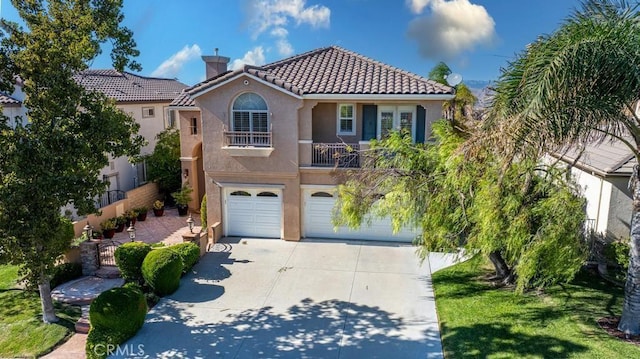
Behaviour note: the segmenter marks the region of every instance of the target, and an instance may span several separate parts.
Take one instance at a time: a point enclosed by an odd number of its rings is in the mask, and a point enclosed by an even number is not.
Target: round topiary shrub
[[[143,242],[128,242],[116,248],[114,255],[116,263],[124,279],[129,282],[141,282],[143,278],[142,277],[141,267],[144,259],[151,250],[151,246]]]
[[[186,242],[170,246],[169,248],[179,254],[183,262],[183,266],[182,273],[185,274],[199,261],[200,255],[200,249],[198,245],[194,243],[190,242]]]
[[[162,249],[155,249],[148,253],[143,262],[142,267],[142,274],[145,281],[153,290],[157,295],[162,296],[170,294],[174,292],[179,287],[179,283],[183,267],[182,258],[175,252],[167,247]]]
[[[118,287],[103,292],[97,297],[93,301],[90,306],[89,317],[91,327],[120,334],[124,337],[128,338],[134,335],[142,326],[148,309],[146,301],[142,292],[136,288],[132,287]]]

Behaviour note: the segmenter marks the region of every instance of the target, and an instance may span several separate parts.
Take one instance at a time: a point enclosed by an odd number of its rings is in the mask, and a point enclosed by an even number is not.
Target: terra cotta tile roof
[[[157,78],[140,76],[127,72],[120,72],[110,69],[102,70],[87,70],[75,76],[76,81],[88,90],[97,90],[114,99],[118,102],[165,102],[172,101],[181,94],[183,89],[188,88],[186,85],[174,79]]]
[[[10,96],[3,93],[0,93],[0,105],[20,105],[21,103],[22,102]]]
[[[311,51],[262,66],[245,66],[241,69],[234,71],[229,71],[207,80],[185,90],[190,95],[194,95],[226,81],[242,73],[247,73],[273,84],[299,96],[314,95],[453,95],[453,89],[449,87],[415,74],[380,62],[348,50],[336,46],[332,46]],[[180,101],[181,106],[194,105],[192,101],[182,97]]]

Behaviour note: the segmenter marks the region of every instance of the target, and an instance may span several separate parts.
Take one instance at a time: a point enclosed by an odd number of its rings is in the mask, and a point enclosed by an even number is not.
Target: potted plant
[[[190,196],[193,191],[191,187],[185,184],[180,190],[171,194],[171,196],[175,199],[176,205],[178,209],[178,214],[181,216],[186,216],[188,213],[188,204],[191,200],[191,196]]]
[[[115,220],[114,218],[110,218],[100,223],[103,232],[103,236],[108,239],[113,238],[114,234],[115,236],[116,226]]]
[[[144,206],[140,206],[142,207],[135,208],[134,210],[137,214],[137,220],[140,221],[145,221],[147,216],[148,211],[148,207]]]
[[[119,233],[124,231],[127,219],[123,216],[117,216],[119,217],[115,217],[114,220],[116,224],[116,233]]]
[[[132,226],[135,225],[137,217],[137,213],[134,209],[127,211],[124,214],[125,219],[126,217],[126,227]]]
[[[163,216],[164,212],[164,202],[159,200],[156,200],[153,205],[153,210],[154,214],[156,217],[160,217]]]
[[[103,238],[103,232],[100,230],[93,230],[92,233],[92,239],[97,240],[102,240]]]

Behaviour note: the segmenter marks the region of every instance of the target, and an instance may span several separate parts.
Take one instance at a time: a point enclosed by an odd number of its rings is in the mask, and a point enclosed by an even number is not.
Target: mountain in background
[[[492,96],[494,92],[490,89],[494,81],[480,80],[469,80],[464,82],[478,100],[476,104],[475,108],[480,109],[487,107]]]

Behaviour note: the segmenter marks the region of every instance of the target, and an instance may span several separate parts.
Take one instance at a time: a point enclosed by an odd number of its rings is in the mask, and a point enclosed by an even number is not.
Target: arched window
[[[242,132],[268,132],[268,109],[266,103],[262,97],[254,93],[244,93],[236,98],[233,104],[232,110],[233,114],[232,125],[232,130]]]
[[[316,192],[312,194],[311,193],[311,197],[317,197],[328,198],[332,198],[333,196],[332,194],[325,192]]]
[[[272,192],[261,192],[256,195],[259,197],[278,197],[278,195]]]

